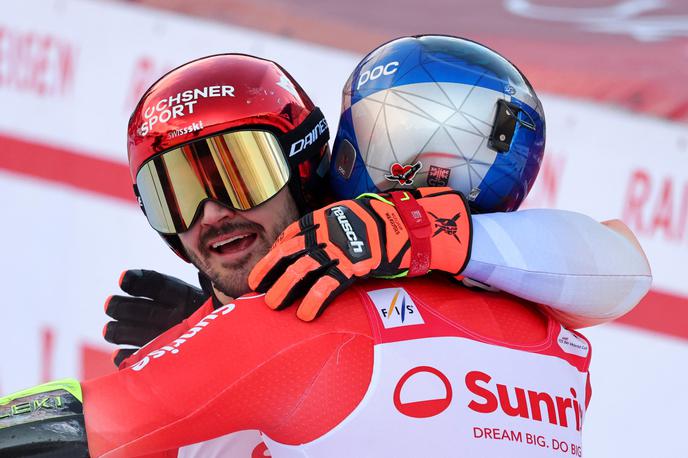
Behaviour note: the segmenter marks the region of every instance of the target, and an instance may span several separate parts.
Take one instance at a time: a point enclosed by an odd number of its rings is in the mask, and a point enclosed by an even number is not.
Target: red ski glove
[[[468,206],[462,194],[449,188],[432,187],[377,194],[366,194],[355,200],[342,201],[308,214],[285,229],[266,256],[254,267],[249,277],[249,286],[257,292],[266,292],[266,302],[271,308],[278,309],[285,307],[300,297],[304,297],[297,310],[297,316],[306,322],[314,319],[342,291],[356,279],[370,276],[385,277],[418,276],[427,273],[430,269],[444,271],[456,276],[466,267],[470,254],[472,227]]]

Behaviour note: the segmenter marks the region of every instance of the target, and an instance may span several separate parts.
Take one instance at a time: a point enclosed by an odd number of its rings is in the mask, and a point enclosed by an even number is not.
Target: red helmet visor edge
[[[248,210],[265,202],[275,195],[288,183],[292,173],[289,163],[299,163],[321,150],[330,137],[325,119],[317,107],[295,130],[277,137],[273,132],[258,129],[229,131],[192,142],[156,155],[142,165],[136,176],[135,192],[151,226],[162,234],[176,234],[188,230],[196,219],[200,205],[206,200],[211,199],[239,210]]]

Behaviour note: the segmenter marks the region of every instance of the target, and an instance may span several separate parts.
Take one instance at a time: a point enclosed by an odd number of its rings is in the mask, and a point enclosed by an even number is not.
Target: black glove
[[[159,335],[188,317],[208,299],[209,295],[202,290],[173,277],[149,270],[136,270],[126,270],[121,276],[119,283],[122,290],[131,296],[114,295],[107,298],[105,305],[105,313],[116,320],[108,322],[103,329],[104,340],[117,345],[126,345],[141,347]],[[137,348],[119,349],[112,357],[118,368],[121,362],[135,352]]]

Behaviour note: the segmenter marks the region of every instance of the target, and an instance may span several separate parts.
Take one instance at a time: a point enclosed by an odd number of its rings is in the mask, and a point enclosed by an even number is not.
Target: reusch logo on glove
[[[370,258],[370,252],[365,240],[366,231],[364,222],[348,208],[343,206],[331,207],[327,212],[327,222],[331,240],[354,262],[365,259]],[[359,236],[358,234],[364,234],[364,237]]]

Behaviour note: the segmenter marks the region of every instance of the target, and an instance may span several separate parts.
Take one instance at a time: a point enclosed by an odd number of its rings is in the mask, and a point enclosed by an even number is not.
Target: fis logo
[[[401,304],[397,307],[397,301],[401,290],[399,289],[395,294],[389,306],[389,308],[380,310],[383,316],[384,316],[388,319],[396,314],[400,316],[400,321],[404,324],[406,313],[413,314],[415,309],[410,305],[406,305],[406,296],[404,295],[401,300]]]
[[[367,293],[373,302],[380,317],[381,322],[386,329],[411,325],[424,324],[423,319],[418,309],[412,299],[403,288],[388,288],[384,289],[371,291]]]

